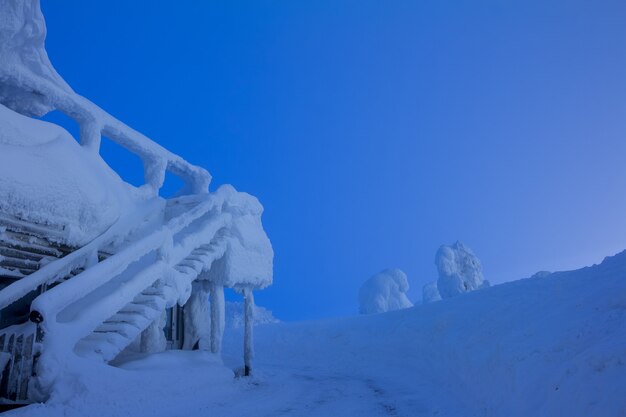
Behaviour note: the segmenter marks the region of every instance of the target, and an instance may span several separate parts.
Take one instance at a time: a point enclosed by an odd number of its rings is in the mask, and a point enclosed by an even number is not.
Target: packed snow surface
[[[215,359],[202,351],[169,352],[131,362],[118,369],[91,363],[81,378],[68,376],[67,394],[54,397],[47,404],[30,406],[7,414],[25,416],[181,416],[200,415],[223,416],[414,416],[590,417],[616,417],[626,415],[626,331],[626,252],[605,260],[601,265],[508,283],[434,303],[382,314],[300,323],[282,323],[259,326],[255,329],[256,365],[254,377],[237,379]],[[224,349],[226,367],[235,368],[241,365],[242,340],[240,332],[227,332]]]
[[[137,200],[131,186],[123,182],[120,178],[98,155],[89,152],[78,144],[67,131],[56,125],[24,116],[0,104],[0,191],[0,213],[7,214],[32,222],[56,226],[64,230],[63,242],[73,245],[82,245],[100,234],[118,219],[121,214],[135,204]]]
[[[435,261],[439,275],[437,283],[437,288],[441,298],[448,298],[489,286],[489,282],[484,280],[481,263],[474,253],[467,247],[458,241],[452,245],[442,245],[437,252]]]
[[[409,288],[408,280],[406,274],[402,271],[398,269],[388,269],[382,271],[368,279],[361,287],[359,293],[359,310],[361,314],[373,314],[396,310],[404,308],[412,307],[413,305],[406,295]]]

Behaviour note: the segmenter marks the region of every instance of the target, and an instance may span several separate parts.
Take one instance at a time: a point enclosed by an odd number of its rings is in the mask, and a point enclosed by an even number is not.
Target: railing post
[[[144,178],[145,184],[149,186],[154,194],[156,196],[164,183],[167,166],[167,161],[164,159],[155,157],[153,158],[143,157],[144,171]]]
[[[85,148],[94,153],[99,153],[101,142],[101,134],[102,128],[96,120],[91,119],[89,120],[79,120],[80,128],[80,144]]]
[[[244,376],[249,376],[252,371],[252,361],[254,357],[253,334],[254,308],[254,299],[252,291],[250,287],[246,287],[243,289],[244,301],[244,318],[245,322],[244,337]]]

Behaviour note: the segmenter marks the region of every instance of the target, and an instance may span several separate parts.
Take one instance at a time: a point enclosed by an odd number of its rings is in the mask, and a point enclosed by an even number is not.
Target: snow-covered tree
[[[489,286],[489,282],[484,280],[481,263],[474,253],[467,247],[458,241],[452,245],[442,245],[437,252],[435,261],[438,271],[438,275],[437,288],[442,298],[448,298],[481,288]]]
[[[406,296],[409,286],[406,274],[399,269],[388,269],[382,271],[368,279],[360,289],[359,294],[360,314],[370,314],[379,313],[411,307],[414,306]]]
[[[433,281],[424,285],[422,290],[423,300],[423,304],[425,304],[441,300],[441,296],[437,287],[437,281]]]

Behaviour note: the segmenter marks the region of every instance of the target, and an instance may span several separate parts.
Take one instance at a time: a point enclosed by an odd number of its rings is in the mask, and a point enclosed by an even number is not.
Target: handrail
[[[54,107],[76,120],[80,126],[80,141],[82,146],[96,153],[99,152],[102,134],[141,158],[144,164],[144,175],[146,183],[152,190],[155,195],[163,184],[166,170],[178,176],[185,182],[187,193],[196,194],[207,193],[211,180],[211,174],[204,168],[191,164],[178,155],[171,152],[141,133],[128,126],[89,100],[70,90],[63,89],[49,81],[26,73],[20,73],[18,77],[12,74],[2,74],[3,82],[16,85],[27,86],[35,92],[47,98]]]
[[[86,294],[105,284],[128,268],[130,264],[150,253],[167,247],[172,237],[194,221],[201,217],[211,210],[218,203],[213,199],[209,199],[181,215],[176,217],[155,231],[133,243],[121,251],[82,272],[71,280],[66,282],[62,288],[58,287],[51,289],[34,300],[31,306],[31,311],[38,311],[43,317],[54,315]]]

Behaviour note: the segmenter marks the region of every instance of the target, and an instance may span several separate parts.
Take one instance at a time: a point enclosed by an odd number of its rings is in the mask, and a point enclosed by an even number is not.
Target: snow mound
[[[0,104],[0,200],[0,213],[10,215],[26,221],[56,226],[64,230],[63,243],[79,247],[100,234],[116,221],[122,212],[135,204],[136,200],[132,187],[122,181],[119,177],[99,156],[87,151],[76,142],[67,131],[56,125],[21,115]]]
[[[437,288],[441,298],[449,298],[484,287],[489,286],[489,282],[484,280],[481,263],[474,253],[467,247],[458,241],[452,245],[442,245],[437,252],[435,261],[438,271],[439,277],[437,283]]]
[[[360,314],[372,314],[412,307],[413,305],[406,295],[409,288],[407,277],[405,273],[399,269],[387,269],[373,276],[364,283],[360,289],[359,294]]]
[[[232,214],[232,224],[227,233],[228,247],[224,256],[212,264],[211,269],[205,276],[201,276],[200,279],[208,279],[212,282],[227,287],[242,287],[247,285],[259,289],[271,285],[273,276],[273,251],[271,243],[263,228],[261,218],[263,211],[263,207],[256,197],[243,192],[238,192],[230,185],[223,185],[214,193],[225,201],[221,212]]]

